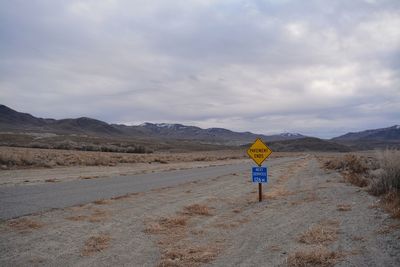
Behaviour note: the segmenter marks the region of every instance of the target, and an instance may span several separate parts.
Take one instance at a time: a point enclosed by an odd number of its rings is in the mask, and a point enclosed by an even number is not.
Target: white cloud
[[[0,81],[0,94],[1,102],[14,108],[40,116],[61,118],[65,117],[90,116],[112,122],[180,122],[206,127],[223,127],[236,130],[268,133],[292,130],[325,137],[351,130],[397,124],[400,112],[396,106],[400,101],[399,63],[400,47],[400,3],[396,1],[338,1],[332,2],[306,1],[122,1],[64,1],[60,1],[4,2],[0,4]]]

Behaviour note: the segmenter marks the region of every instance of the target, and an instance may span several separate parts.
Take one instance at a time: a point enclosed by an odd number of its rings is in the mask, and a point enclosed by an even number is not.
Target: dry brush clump
[[[299,242],[307,244],[326,244],[331,243],[337,240],[338,228],[339,223],[336,221],[327,221],[313,226],[308,229],[307,231],[300,235],[299,240]]]
[[[315,266],[328,267],[333,266],[343,257],[342,253],[331,251],[324,247],[321,246],[306,250],[300,250],[288,255],[287,265],[293,267],[300,267]]]
[[[220,250],[220,246],[217,241],[211,243],[208,239],[205,245],[199,240],[204,232],[204,230],[196,231],[192,229],[193,225],[189,223],[192,217],[196,217],[200,218],[204,216],[212,216],[212,215],[208,206],[201,204],[193,204],[185,207],[172,216],[159,218],[146,223],[145,233],[159,235],[159,239],[157,243],[160,247],[161,253],[161,259],[158,266],[198,266],[210,262],[216,257]],[[191,234],[196,235],[196,239],[195,243],[187,236]]]
[[[187,246],[185,247],[175,247],[167,250],[163,253],[161,261],[158,265],[159,267],[182,266],[196,266],[208,263],[212,261],[217,255],[219,250],[217,247],[209,246]]]
[[[350,204],[340,204],[338,205],[337,206],[337,210],[340,211],[350,211],[352,208]]]
[[[194,204],[185,207],[183,213],[189,215],[202,215],[209,216],[211,215],[210,210],[210,209],[207,205],[199,204]]]
[[[370,181],[365,178],[368,171],[368,165],[366,160],[356,155],[352,154],[348,154],[343,157],[338,157],[329,160],[324,163],[325,168],[330,169],[336,170],[342,172],[344,176],[346,181],[350,183],[360,187],[364,187],[368,185]]]
[[[393,217],[400,218],[400,150],[386,150],[379,153],[378,158],[381,169],[380,173],[374,176],[370,185],[369,190],[370,193],[377,196],[383,196],[383,205],[385,209],[391,213]]]
[[[35,221],[31,219],[26,218],[22,218],[20,219],[10,220],[12,221],[8,222],[8,226],[13,229],[20,232],[26,232],[28,231],[42,228],[44,226],[42,223]]]
[[[154,234],[168,234],[172,232],[176,233],[177,229],[178,228],[182,228],[186,226],[188,221],[188,217],[186,216],[177,215],[175,216],[167,217],[163,217],[161,218],[157,221],[148,223],[145,229],[144,230],[145,233]]]
[[[0,169],[8,170],[8,169],[31,168],[50,168],[60,166],[114,166],[125,163],[138,163],[161,164],[198,161],[199,156],[205,161],[215,161],[220,160],[235,159],[244,157],[239,150],[209,151],[186,152],[172,153],[160,152],[149,154],[133,154],[106,152],[84,151],[65,150],[30,148],[8,147],[0,147]]]
[[[400,192],[400,150],[386,150],[379,153],[378,158],[382,171],[378,177],[375,177],[370,189],[370,192],[376,195],[381,195],[392,191],[395,192]]]
[[[85,243],[84,246],[81,251],[81,256],[89,256],[97,252],[103,251],[104,250],[109,247],[110,242],[111,238],[109,234],[101,234],[99,235],[90,237]]]

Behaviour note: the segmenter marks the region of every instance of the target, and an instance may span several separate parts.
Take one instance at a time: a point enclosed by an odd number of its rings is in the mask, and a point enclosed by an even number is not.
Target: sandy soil
[[[265,201],[258,203],[256,186],[249,181],[249,172],[211,178],[207,180],[188,183],[175,187],[160,189],[65,209],[52,211],[0,223],[0,266],[60,265],[95,266],[125,265],[130,266],[282,266],[298,264],[310,259],[325,266],[400,266],[400,221],[392,219],[377,207],[377,199],[356,187],[343,183],[343,178],[336,172],[323,170],[314,155],[302,155],[288,161],[270,161],[270,183],[265,186]]]

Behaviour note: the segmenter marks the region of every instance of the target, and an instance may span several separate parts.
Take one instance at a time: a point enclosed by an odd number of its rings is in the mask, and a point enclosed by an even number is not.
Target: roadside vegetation
[[[7,147],[0,147],[0,170],[27,168],[51,168],[61,166],[113,166],[126,163],[145,163],[166,164],[176,162],[210,161],[236,159],[245,158],[246,156],[243,151],[235,150],[191,152],[183,153],[168,153],[164,152],[147,154],[107,153],[101,152],[77,151],[69,150],[42,149]]]
[[[343,174],[345,180],[350,183],[360,187],[365,187],[367,191],[373,195],[382,197],[383,206],[394,218],[400,218],[400,150],[394,150],[388,149],[379,152],[373,157],[361,156],[353,154],[348,154],[342,157],[338,157],[325,161],[324,166],[328,169],[333,169],[339,171]]]

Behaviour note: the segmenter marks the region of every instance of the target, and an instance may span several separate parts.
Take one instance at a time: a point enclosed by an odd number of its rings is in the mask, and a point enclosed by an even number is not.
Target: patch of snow
[[[282,136],[287,137],[291,137],[302,136],[300,134],[296,133],[284,133],[280,134]]]
[[[400,125],[396,125],[396,129],[400,129]]]
[[[174,126],[174,124],[164,123],[157,123],[156,125],[157,127],[166,128],[173,128]]]

